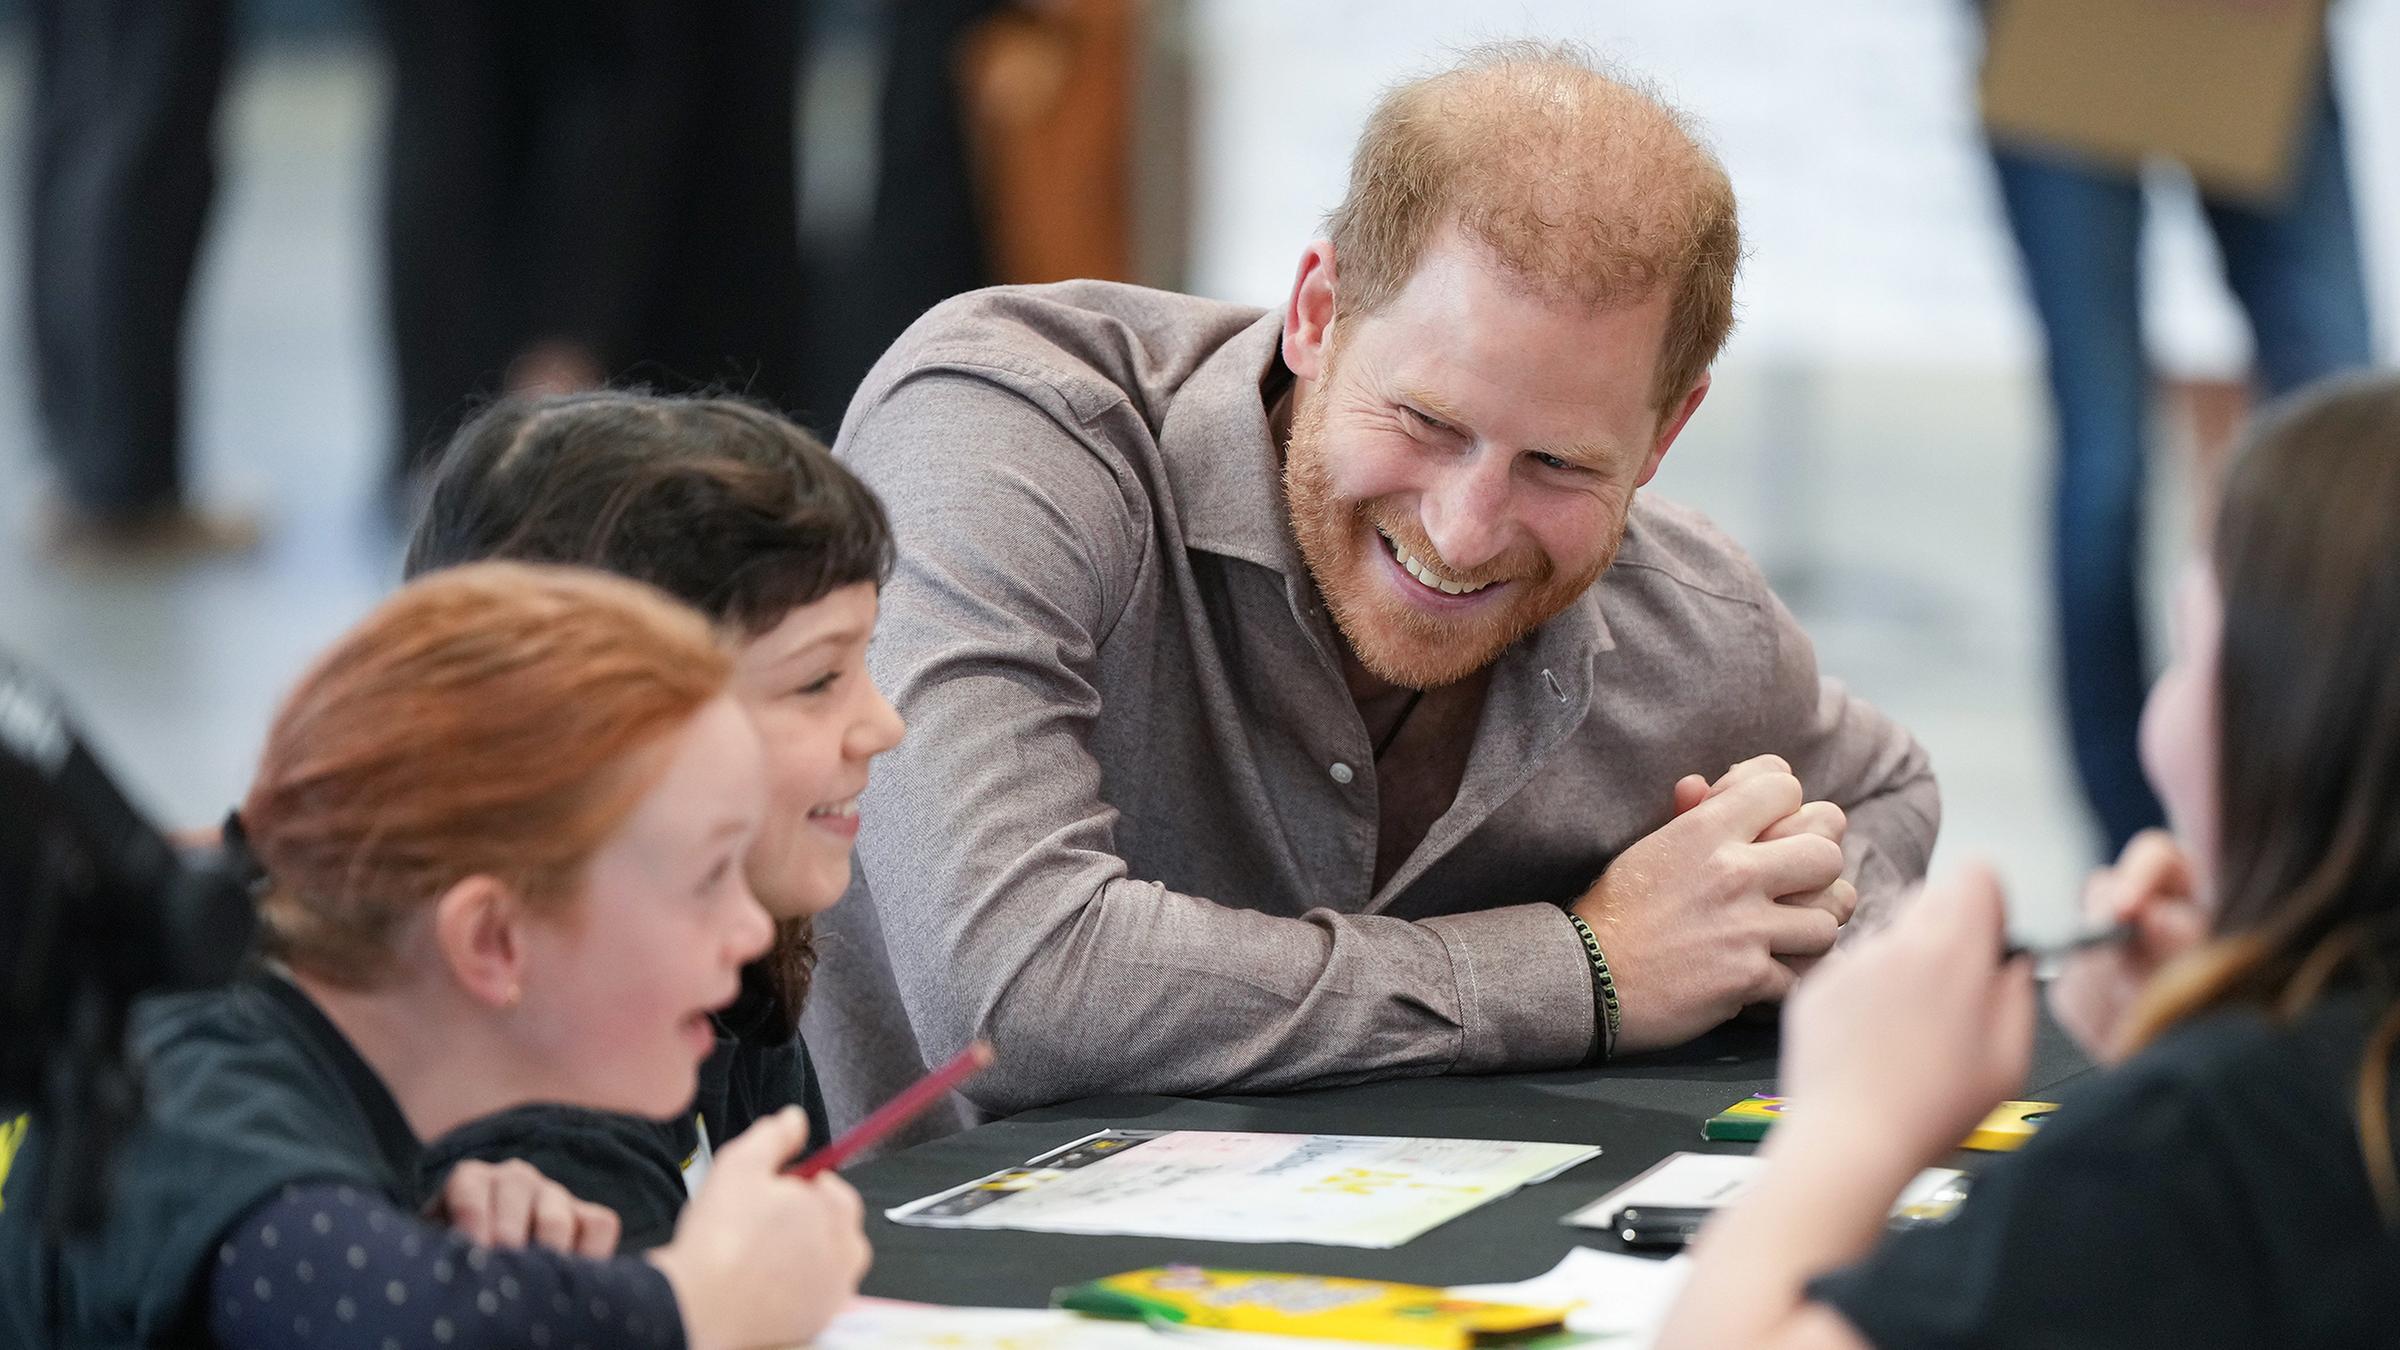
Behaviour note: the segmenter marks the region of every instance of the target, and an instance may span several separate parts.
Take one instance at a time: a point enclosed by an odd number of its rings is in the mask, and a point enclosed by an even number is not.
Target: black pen
[[[2029,955],[2040,961],[2046,961],[2096,947],[2115,944],[2130,940],[2135,932],[2134,922],[2127,922],[2085,930],[2055,944],[2032,944],[2012,943],[2003,949],[2003,962]]]
[[[1619,1237],[1630,1246],[1684,1246],[1691,1242],[1707,1219],[1715,1212],[1712,1206],[1625,1206],[1618,1211],[1614,1225]]]

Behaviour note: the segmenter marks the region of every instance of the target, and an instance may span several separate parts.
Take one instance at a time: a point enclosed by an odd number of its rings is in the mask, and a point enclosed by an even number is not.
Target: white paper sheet
[[[1015,1168],[886,1212],[896,1222],[929,1226],[1167,1237],[1228,1242],[1290,1242],[1374,1248],[1393,1248],[1475,1207],[1598,1155],[1597,1146],[1430,1138],[1180,1131],[1153,1136],[1093,1136]],[[1095,1160],[1090,1153],[1113,1143],[1117,1146]]]
[[[1610,1345],[1643,1346],[1650,1344],[1689,1274],[1688,1257],[1657,1260],[1578,1247],[1549,1272],[1519,1283],[1457,1286],[1447,1292],[1459,1298],[1548,1306],[1565,1305],[1573,1308],[1566,1325],[1571,1332],[1605,1338]]]
[[[1720,1208],[1734,1203],[1754,1185],[1765,1164],[1763,1158],[1745,1154],[1709,1154],[1677,1152],[1598,1200],[1566,1216],[1565,1224],[1609,1230],[1618,1211],[1627,1205]],[[1947,1212],[1964,1188],[1966,1174],[1953,1169],[1934,1168],[1923,1171],[1907,1185],[1893,1208],[1894,1217],[1932,1217]]]
[[[1005,1308],[950,1307],[862,1298],[854,1301],[812,1344],[818,1350],[1148,1350],[1179,1347],[1188,1350],[1344,1350],[1356,1343],[1178,1328],[1154,1328],[1142,1323],[1092,1318],[1064,1311]]]

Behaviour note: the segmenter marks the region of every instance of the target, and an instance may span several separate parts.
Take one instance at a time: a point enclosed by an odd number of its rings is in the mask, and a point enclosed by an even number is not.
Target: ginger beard
[[[1611,564],[1622,542],[1626,518],[1620,513],[1608,526],[1609,538],[1584,569],[1561,575],[1553,559],[1528,541],[1471,573],[1461,573],[1444,562],[1410,512],[1391,496],[1346,501],[1337,483],[1326,429],[1326,398],[1295,394],[1283,472],[1287,504],[1300,553],[1341,634],[1361,664],[1376,678],[1420,691],[1453,684],[1493,663],[1503,651],[1582,596]],[[1462,597],[1438,596],[1409,576],[1393,558],[1386,534],[1418,559],[1465,586],[1488,584],[1489,590]],[[1338,349],[1328,352],[1324,383],[1329,387],[1338,376]]]

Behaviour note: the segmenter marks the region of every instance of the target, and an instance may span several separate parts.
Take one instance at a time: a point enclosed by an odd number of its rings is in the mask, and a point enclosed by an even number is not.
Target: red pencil
[[[920,1079],[821,1150],[786,1170],[797,1177],[810,1177],[838,1167],[934,1105],[951,1090],[994,1062],[994,1053],[987,1041],[974,1041],[949,1062]]]

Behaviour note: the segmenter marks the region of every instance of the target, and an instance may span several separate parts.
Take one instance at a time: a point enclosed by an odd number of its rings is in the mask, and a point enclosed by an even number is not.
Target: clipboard
[[[1982,84],[1983,120],[1996,139],[2061,148],[2132,169],[2152,155],[2175,159],[2210,192],[2271,204],[2288,189],[2324,72],[2326,0],[1992,0]]]

